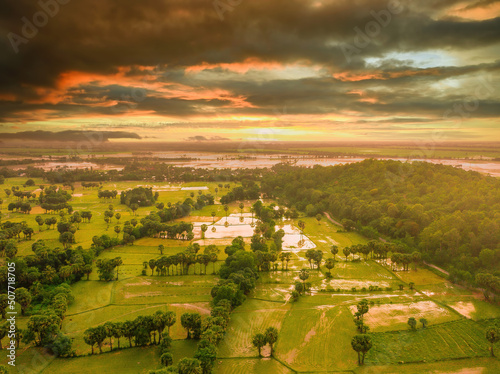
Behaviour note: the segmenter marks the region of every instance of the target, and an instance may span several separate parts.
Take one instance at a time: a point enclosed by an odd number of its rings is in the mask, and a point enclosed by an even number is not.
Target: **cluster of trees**
[[[118,280],[119,267],[123,264],[121,257],[116,257],[113,259],[99,259],[96,261],[96,265],[98,273],[99,280],[110,281],[114,279]],[[116,270],[116,279],[115,276],[115,268]]]
[[[260,195],[260,189],[258,185],[253,181],[249,181],[245,180],[241,182],[243,186],[235,187],[229,192],[226,195],[222,196],[220,200],[221,204],[228,204],[235,201],[252,200],[259,199]]]
[[[149,372],[152,374],[175,373],[183,374],[194,373],[211,374],[217,355],[217,344],[222,340],[230,319],[231,311],[245,300],[245,296],[254,288],[257,277],[257,271],[255,263],[255,255],[241,248],[228,257],[219,272],[221,280],[212,288],[211,314],[203,321],[198,313],[186,313],[181,316],[181,324],[186,330],[188,339],[201,339],[193,358],[184,358],[176,365],[172,365],[172,358],[169,352],[164,352],[160,359],[166,368]],[[237,245],[242,242],[238,241],[232,244]]]
[[[369,328],[364,322],[364,316],[369,310],[369,305],[367,299],[362,299],[356,306],[357,310],[354,315],[354,322],[357,328],[359,334],[354,336],[351,342],[352,348],[357,352],[358,356],[358,365],[363,365],[364,363],[366,353],[372,348],[373,344],[370,335],[368,335]]]
[[[158,198],[160,194],[157,192],[153,194],[152,188],[136,187],[136,188],[124,191],[121,192],[120,197],[120,203],[126,205],[132,208],[132,205],[138,205],[139,207],[152,206]]]
[[[218,260],[218,253],[221,251],[214,245],[210,245],[205,248],[204,253],[198,253],[201,248],[197,242],[189,245],[185,251],[169,256],[162,256],[156,259],[152,259],[143,263],[144,269],[145,270],[149,267],[151,270],[151,275],[153,275],[155,270],[158,276],[170,276],[170,268],[173,267],[172,274],[173,276],[175,271],[175,275],[184,275],[189,274],[189,269],[191,265],[194,265],[194,274],[196,274],[196,264],[199,264],[199,274],[207,274],[207,267],[211,262],[213,267],[212,273],[215,273],[215,264]],[[160,244],[159,249],[160,253],[163,254],[163,246]],[[204,271],[202,271],[202,264],[204,267]]]
[[[410,317],[407,322],[407,323],[412,331],[415,331],[417,328],[417,322],[416,318],[412,317]],[[422,325],[422,328],[426,328],[428,324],[428,322],[426,318],[423,317],[419,319],[419,321]]]
[[[330,167],[299,168],[283,165],[274,166],[271,172],[263,174],[261,189],[268,197],[278,198],[288,206],[305,212],[308,207],[311,213],[328,212],[345,221],[346,229],[355,229],[374,238],[384,234],[408,249],[403,252],[408,253],[418,250],[425,261],[437,263],[449,269],[452,280],[474,283],[476,273],[483,272],[494,274],[500,260],[500,219],[497,213],[500,208],[500,180],[457,168],[423,162],[404,163],[396,161],[366,160],[360,163]]]
[[[138,235],[139,238],[147,236],[151,237],[156,236],[163,238],[173,239],[192,240],[194,237],[193,229],[194,227],[192,223],[188,223],[182,222],[171,224],[162,223],[156,213],[153,213],[141,220],[141,226],[137,228],[137,232],[133,231],[134,235]]]
[[[20,212],[25,214],[29,214],[32,209],[31,204],[28,202],[19,201],[17,202],[13,202],[9,203],[8,207],[8,211],[12,211]]]
[[[39,240],[31,245],[34,254],[23,257],[15,257],[10,260],[16,263],[16,283],[18,287],[24,287],[29,289],[38,283],[45,285],[57,285],[64,282],[71,283],[80,280],[82,276],[92,271],[92,263],[94,256],[93,249],[85,250],[80,246],[74,249],[68,248],[65,249],[48,247],[43,240]],[[7,289],[7,268],[3,266],[0,270],[0,285]],[[15,244],[11,242],[8,246],[15,247]]]
[[[500,295],[500,277],[489,273],[478,273],[475,278],[477,285],[483,289],[483,293],[486,299],[489,301],[491,294],[496,295]]]
[[[274,327],[268,327],[264,333],[257,333],[253,335],[252,340],[252,345],[258,349],[258,353],[259,357],[262,357],[261,350],[265,345],[269,344],[271,356],[273,356],[274,352],[273,347],[276,342],[277,342],[278,338],[278,330]]]
[[[171,343],[170,332],[170,328],[176,323],[176,316],[174,312],[170,311],[157,311],[154,315],[138,316],[135,320],[131,320],[122,322],[107,322],[96,327],[89,328],[85,331],[83,336],[85,343],[91,347],[91,353],[94,354],[94,347],[98,348],[100,353],[102,353],[102,347],[106,339],[109,338],[110,351],[113,351],[113,339],[117,339],[117,348],[120,349],[120,338],[128,339],[129,347],[136,346],[144,346],[152,344],[164,347],[170,347]],[[167,333],[165,335],[165,329],[167,329]]]
[[[0,174],[6,177],[14,177],[21,174],[25,174],[30,177],[36,177],[43,178],[51,183],[97,182],[112,181],[162,181],[167,180],[174,183],[183,182],[201,181],[212,182],[229,182],[245,180],[259,180],[261,175],[267,169],[207,169],[191,167],[176,167],[169,163],[164,163],[162,159],[152,157],[148,159],[143,156],[139,158],[130,158],[124,159],[115,157],[94,159],[93,162],[98,163],[111,163],[117,165],[125,165],[122,171],[113,170],[95,170],[91,168],[74,170],[64,169],[46,171],[40,168],[29,167],[15,171],[6,168],[0,169]],[[13,160],[8,163],[14,163],[19,162],[18,160]]]
[[[118,193],[116,190],[111,190],[113,191],[107,190],[99,190],[98,193],[98,198],[101,199],[109,199],[113,198],[114,199],[117,197]],[[149,205],[151,205],[150,203]]]
[[[13,238],[21,239],[21,234],[26,239],[30,240],[34,232],[32,228],[28,226],[26,222],[24,221],[18,223],[16,222],[7,221],[0,225],[0,240],[15,239]],[[7,257],[12,257],[11,255]]]
[[[91,189],[95,187],[99,187],[103,184],[95,182],[82,182],[81,185],[84,188],[89,188]]]
[[[44,209],[46,214],[49,212],[60,212],[66,208],[70,214],[73,208],[67,203],[71,199],[71,195],[66,191],[55,186],[50,186],[43,189],[39,196],[39,202],[42,209]]]
[[[21,311],[24,316],[27,308],[33,300],[40,298],[43,312],[30,316],[26,328],[17,328],[15,333],[16,349],[19,349],[21,342],[28,344],[32,343],[38,347],[44,347],[49,353],[61,357],[75,356],[75,352],[72,349],[72,343],[71,339],[63,335],[60,330],[68,305],[75,300],[68,285],[62,285],[54,288],[44,286],[38,283],[37,286],[29,291],[25,288],[21,287],[16,290],[16,300],[21,306]],[[6,318],[5,310],[8,304],[8,297],[4,294],[0,294],[0,310],[3,318]],[[9,331],[9,322],[0,323],[0,341],[4,338]]]

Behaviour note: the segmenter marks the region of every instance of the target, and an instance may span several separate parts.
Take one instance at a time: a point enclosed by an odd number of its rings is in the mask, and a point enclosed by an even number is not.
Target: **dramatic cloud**
[[[141,139],[141,137],[134,133],[119,131],[105,131],[101,132],[95,131],[87,131],[71,130],[58,132],[44,131],[39,130],[37,131],[29,131],[13,133],[0,133],[0,138],[5,140],[9,139],[37,141],[47,142],[51,141],[66,142],[75,142],[85,140],[90,140],[102,142],[111,139]]]
[[[500,93],[498,87],[500,75],[500,1],[488,0],[356,0],[244,0],[238,5],[228,0],[97,0],[75,1],[49,0],[5,0],[0,15],[0,117],[4,132],[52,129],[62,130],[99,127],[140,131],[141,136],[168,140],[254,137],[262,129],[274,128],[281,139],[304,138],[305,133],[318,139],[362,136],[409,138],[410,127],[422,134],[438,129],[453,137],[474,133],[477,138],[490,138],[500,115]]]

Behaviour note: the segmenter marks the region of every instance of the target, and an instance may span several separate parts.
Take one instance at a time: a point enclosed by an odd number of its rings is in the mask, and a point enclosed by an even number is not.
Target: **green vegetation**
[[[498,364],[490,355],[499,349],[497,325],[500,317],[500,308],[495,302],[498,273],[496,269],[497,254],[495,202],[495,182],[487,178],[435,166],[419,166],[390,190],[381,190],[375,173],[392,168],[391,163],[370,162],[338,168],[297,169],[281,166],[268,173],[237,172],[230,182],[183,182],[215,175],[206,170],[187,175],[189,171],[160,166],[154,170],[172,173],[186,187],[205,187],[209,190],[174,190],[168,182],[155,182],[155,186],[137,186],[137,182],[118,180],[132,172],[129,168],[118,178],[117,173],[62,171],[63,177],[73,178],[70,184],[50,186],[56,172],[5,178],[1,195],[0,261],[16,263],[18,325],[20,329],[17,372],[56,373],[116,370],[126,373],[152,373],[175,369],[220,373],[366,372],[368,366],[386,373],[396,364],[401,372],[442,362],[441,368],[461,366],[447,360],[463,359],[465,368],[475,363],[494,372]],[[235,218],[230,213],[254,223],[252,237],[207,238],[216,217]],[[426,230],[439,220],[442,234],[461,220],[457,247],[443,239],[424,247]],[[436,261],[451,272],[449,280],[440,276],[421,261]],[[291,227],[302,242],[288,249],[284,246]],[[407,223],[425,217],[416,236],[407,230]],[[486,191],[475,203],[468,202],[473,187]],[[462,191],[444,191],[444,184],[462,183]],[[9,209],[10,203],[29,203],[31,210]],[[5,315],[9,300],[4,293],[0,298],[0,309]],[[385,233],[376,225],[389,218],[391,229]],[[259,184],[271,199],[256,200]],[[450,280],[483,288],[482,292],[454,284]],[[101,175],[95,182],[79,181],[79,177],[87,177]],[[479,250],[473,250],[470,233],[475,234]],[[470,273],[470,277],[457,277],[459,267]],[[1,351],[0,364],[7,364],[5,351]],[[2,325],[0,329],[3,347],[7,342]],[[42,204],[65,205],[44,210]],[[393,242],[377,240],[380,233]],[[372,186],[356,173],[365,173]],[[0,280],[5,286],[6,273],[3,269]],[[434,173],[419,181],[416,175]],[[314,247],[300,247],[309,240]],[[137,175],[145,175],[139,165]],[[444,199],[451,192],[455,199]]]

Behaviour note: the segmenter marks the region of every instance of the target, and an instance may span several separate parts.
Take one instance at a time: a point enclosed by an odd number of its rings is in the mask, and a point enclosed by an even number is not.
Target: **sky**
[[[27,131],[116,131],[126,137],[163,141],[205,140],[286,141],[418,141],[500,141],[500,0],[140,0],[3,0],[0,6],[0,136],[24,137]]]

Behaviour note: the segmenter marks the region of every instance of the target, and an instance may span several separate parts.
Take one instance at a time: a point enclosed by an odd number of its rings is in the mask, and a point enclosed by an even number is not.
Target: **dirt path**
[[[338,222],[332,218],[331,217],[328,212],[323,212],[329,221],[330,221],[334,224],[342,227],[342,224]]]
[[[443,269],[432,264],[426,263],[424,260],[423,262],[424,264],[437,270],[447,275],[449,275],[449,272],[448,272]]]

